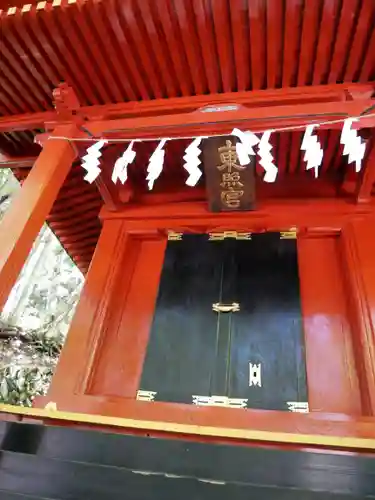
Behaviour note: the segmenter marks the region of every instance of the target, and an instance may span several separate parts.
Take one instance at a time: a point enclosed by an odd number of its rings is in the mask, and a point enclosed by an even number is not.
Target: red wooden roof
[[[92,1],[52,0],[1,12],[2,44],[2,87],[0,102],[2,114],[36,111],[52,108],[51,91],[63,80],[75,89],[82,105],[101,104],[117,102],[271,88],[349,82],[366,82],[375,78],[375,2],[371,0],[124,0]]]
[[[51,0],[39,2],[1,2],[0,25],[0,116],[53,110],[52,91],[62,81],[67,82],[75,91],[82,106],[264,89],[349,82],[369,82],[375,80],[375,0],[81,0]],[[101,201],[96,188],[83,182],[78,165],[67,180],[50,217],[51,226],[84,272],[87,268],[100,227],[90,221],[100,209]],[[289,132],[274,136],[275,155],[281,176],[303,171],[300,148],[302,132]],[[36,155],[39,149],[33,142],[33,136],[41,130],[20,131],[0,134],[0,151],[9,155]],[[328,174],[339,173],[346,161],[339,153],[339,131],[320,131],[325,154],[322,170]],[[183,150],[183,144],[174,143],[165,168],[176,169],[176,158]],[[77,231],[77,218],[87,220],[87,230]],[[147,156],[146,148],[137,163],[144,169]],[[27,170],[18,169],[18,175],[23,178]]]

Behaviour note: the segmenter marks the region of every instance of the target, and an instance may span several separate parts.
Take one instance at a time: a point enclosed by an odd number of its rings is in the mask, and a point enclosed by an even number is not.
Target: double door
[[[289,410],[294,403],[307,402],[305,358],[300,301],[296,240],[280,238],[280,233],[252,234],[251,239],[234,239],[212,240],[209,235],[183,234],[180,240],[168,241],[150,337],[143,368],[139,394],[151,394],[154,400],[184,403],[213,404],[225,401],[232,406],[278,410]]]

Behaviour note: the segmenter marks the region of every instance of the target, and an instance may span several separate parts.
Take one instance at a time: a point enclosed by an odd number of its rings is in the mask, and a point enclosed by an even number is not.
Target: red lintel
[[[354,95],[356,100],[367,99],[374,89],[374,84],[336,84],[334,85],[322,85],[305,87],[287,88],[273,90],[251,91],[164,99],[157,100],[89,106],[80,108],[79,114],[86,120],[105,120],[132,117],[163,115],[179,112],[190,112],[204,107],[230,103],[242,106],[249,106],[256,107],[263,106],[268,103],[273,105],[290,104],[298,105],[306,103],[325,102],[344,102]],[[57,112],[52,110],[46,112],[22,114],[0,117],[0,132],[18,131],[42,128],[54,128],[59,120]]]

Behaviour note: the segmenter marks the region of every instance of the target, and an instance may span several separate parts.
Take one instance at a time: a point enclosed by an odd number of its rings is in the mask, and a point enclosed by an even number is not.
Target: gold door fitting
[[[243,408],[243,409],[247,407],[248,399],[238,398],[229,398],[225,396],[218,396],[216,395],[210,396],[192,395],[193,402],[196,406],[213,406],[217,407],[238,408]]]
[[[171,241],[181,241],[182,239],[183,233],[181,232],[168,231],[168,240]]]
[[[229,238],[239,240],[250,240],[251,238],[251,233],[249,232],[226,231],[225,231],[221,232],[215,232],[209,233],[209,240],[212,241],[221,241]]]
[[[230,312],[236,312],[240,311],[240,305],[237,303],[227,304],[215,303],[213,304],[212,305],[212,310],[215,312],[227,313]]]
[[[284,231],[280,232],[280,239],[296,239],[297,237],[297,230],[294,228],[288,231]]]

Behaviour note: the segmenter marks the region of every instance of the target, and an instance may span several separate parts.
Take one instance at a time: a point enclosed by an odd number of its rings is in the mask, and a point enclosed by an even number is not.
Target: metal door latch
[[[308,413],[309,411],[309,407],[308,402],[287,402],[288,410],[294,412]]]
[[[247,240],[251,240],[251,233],[249,232],[226,231],[225,231],[221,231],[223,232],[213,232],[209,233],[209,240],[212,241],[221,241],[225,239]]]
[[[212,310],[215,312],[227,313],[230,312],[236,312],[240,311],[240,305],[237,303],[227,304],[215,303],[213,304],[212,305]]]
[[[280,239],[296,239],[297,237],[297,232],[296,228],[292,228],[291,230],[285,231],[280,232]]]
[[[152,391],[138,390],[137,393],[136,399],[139,401],[144,401],[151,402],[155,400],[155,395],[156,397],[157,392]]]
[[[249,366],[249,387],[253,386],[257,386],[262,387],[261,376],[261,363],[256,364],[252,364],[250,361]]]
[[[231,398],[224,396],[219,396],[215,395],[211,396],[207,396],[193,395],[192,397],[193,401],[192,401],[194,405],[201,406],[211,406],[233,408],[246,408],[247,406],[248,399],[240,398]]]

